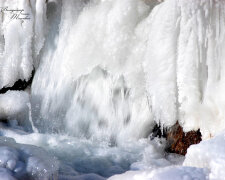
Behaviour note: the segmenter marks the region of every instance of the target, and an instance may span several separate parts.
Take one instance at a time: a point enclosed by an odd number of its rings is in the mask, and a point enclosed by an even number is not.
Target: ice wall
[[[57,159],[53,156],[49,154],[45,151],[42,148],[30,145],[21,144],[17,144],[13,139],[4,137],[0,137],[0,162],[1,160],[0,168],[0,172],[1,176],[0,179],[4,180],[27,179],[45,180],[54,179],[58,179],[58,175],[59,163]]]

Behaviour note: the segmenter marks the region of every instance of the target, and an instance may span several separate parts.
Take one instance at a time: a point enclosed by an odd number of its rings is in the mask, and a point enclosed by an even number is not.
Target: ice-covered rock
[[[0,180],[16,180],[13,176],[11,171],[6,168],[4,168],[0,167]]]
[[[1,178],[5,177],[11,180],[12,179],[16,178],[17,179],[31,179],[42,180],[57,179],[58,173],[58,160],[53,156],[52,156],[45,151],[41,148],[34,146],[31,145],[17,144],[13,139],[2,137],[0,139],[0,165],[1,169],[0,170]]]

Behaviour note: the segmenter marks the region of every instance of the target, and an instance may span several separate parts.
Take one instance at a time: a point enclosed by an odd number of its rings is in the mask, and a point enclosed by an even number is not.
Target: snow
[[[153,180],[151,179],[158,180],[191,180],[195,179],[202,180],[207,180],[207,171],[203,169],[199,168],[189,167],[182,166],[184,167],[168,167],[155,170],[151,171],[129,171],[125,173],[126,174],[112,176],[109,180]]]
[[[225,163],[225,153],[224,155],[225,147],[225,133],[223,132],[216,136],[211,139],[204,141],[197,145],[192,145],[188,150],[187,154],[185,158],[184,165],[204,168],[208,168],[210,171],[209,178],[212,179],[223,179],[225,175],[224,173]]]

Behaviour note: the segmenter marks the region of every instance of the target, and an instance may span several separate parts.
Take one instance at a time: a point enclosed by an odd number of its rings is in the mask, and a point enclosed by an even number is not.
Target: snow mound
[[[225,166],[225,132],[224,132],[219,135],[209,140],[203,141],[199,144],[197,145],[193,145],[188,149],[184,163],[185,166],[192,166],[204,168],[208,168],[210,171],[209,178],[212,179],[224,179],[225,175],[225,170],[224,172]]]

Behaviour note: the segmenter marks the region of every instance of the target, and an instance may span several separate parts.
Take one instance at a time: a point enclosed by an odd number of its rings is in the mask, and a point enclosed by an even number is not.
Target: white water
[[[143,38],[143,27],[140,23],[150,13],[150,7],[141,1],[135,1],[127,0],[125,1],[100,1],[92,2],[86,5],[81,1],[63,1],[62,5],[61,20],[59,26],[59,32],[50,31],[49,33],[54,37],[54,41],[51,39],[46,39],[46,46],[43,51],[40,64],[33,81],[32,88],[32,101],[34,120],[36,124],[42,132],[56,132],[61,131],[77,137],[82,137],[102,139],[115,141],[117,138],[134,139],[147,136],[151,130],[153,122],[151,115],[146,93],[144,75],[142,65],[142,58],[145,45],[141,43],[139,39]],[[52,42],[56,42],[53,50],[48,48],[52,45]]]
[[[30,93],[31,105],[31,112],[29,112],[29,98],[19,92],[13,92],[0,96],[2,100],[9,103],[8,109],[0,102],[0,115],[10,119],[14,128],[19,128],[13,122],[17,119],[19,125],[25,127],[30,131],[31,127],[36,133],[28,134],[10,130],[3,130],[2,135],[12,137],[19,143],[31,144],[43,147],[58,158],[61,163],[61,176],[76,176],[80,173],[95,173],[106,177],[132,169],[146,169],[150,171],[173,164],[163,153],[163,147],[158,148],[154,141],[142,140],[150,135],[156,121],[164,127],[170,127],[178,121],[185,131],[200,129],[204,139],[215,136],[225,129],[224,100],[223,94],[225,85],[224,74],[225,1],[199,0],[168,0],[164,2],[137,0],[69,0],[63,1],[52,0],[47,3],[42,0],[23,1],[0,0],[0,7],[8,6],[12,9],[17,7],[23,9],[30,14],[30,20],[10,20],[10,16],[0,16],[0,87],[13,85],[16,80],[21,79],[28,80],[31,76],[31,71],[35,68],[35,74]],[[172,175],[178,171],[182,172],[180,176],[188,175],[190,179],[196,176],[206,177],[209,172],[205,169],[170,168],[148,174],[140,177],[165,177],[170,171]],[[191,157],[189,165],[212,169],[213,173],[212,177],[219,177],[210,166],[196,165]],[[25,98],[24,102],[20,99],[14,110],[11,102],[16,102],[17,96]],[[65,175],[66,168],[72,168],[71,173]],[[21,112],[27,114],[23,121],[21,118]],[[196,174],[190,175],[192,170],[196,170]],[[129,172],[127,178],[131,178]]]

